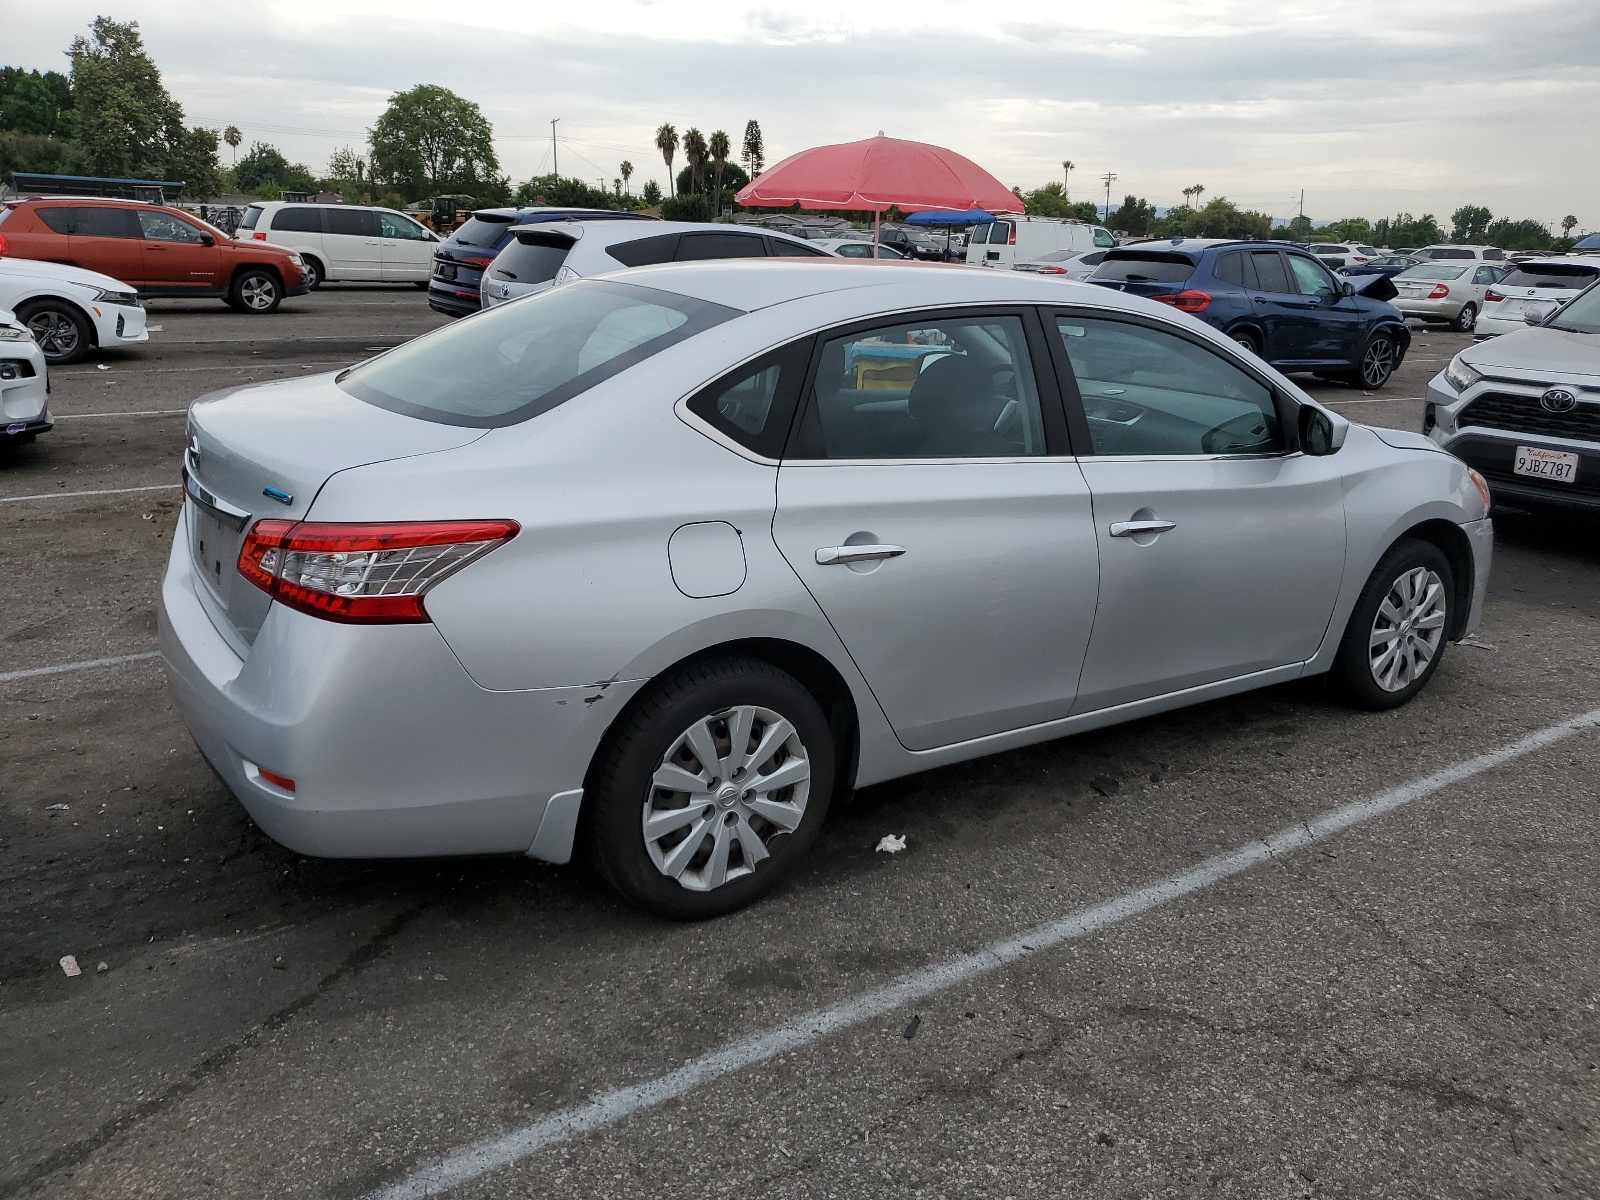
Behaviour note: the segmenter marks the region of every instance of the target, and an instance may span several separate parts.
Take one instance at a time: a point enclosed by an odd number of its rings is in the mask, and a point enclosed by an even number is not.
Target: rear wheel
[[[325,280],[325,269],[317,258],[310,256],[304,256],[305,272],[305,282],[310,289],[314,290],[320,287]]]
[[[735,657],[694,666],[659,686],[623,722],[598,765],[588,819],[590,851],[601,874],[630,902],[659,916],[699,920],[745,907],[777,886],[815,840],[824,818],[833,786],[834,748],[829,726],[817,701],[797,680],[765,662]]]
[[[1384,556],[1368,581],[1349,620],[1332,672],[1334,683],[1352,704],[1375,711],[1407,704],[1426,685],[1442,659],[1453,613],[1454,579],[1448,559],[1435,545],[1415,539],[1403,539]]]
[[[1245,331],[1240,331],[1230,335],[1236,343],[1255,356],[1259,357],[1261,353],[1261,348],[1256,338],[1252,333]]]
[[[54,367],[69,365],[82,359],[93,344],[93,332],[88,320],[75,306],[61,300],[46,298],[19,306],[17,316],[39,346],[49,366]]]
[[[1466,303],[1451,324],[1453,330],[1459,332],[1470,332],[1474,328],[1477,316],[1477,310],[1475,304]]]
[[[238,311],[253,314],[266,314],[275,311],[281,302],[283,291],[280,281],[274,273],[260,268],[252,268],[240,272],[234,279],[228,297],[228,303]]]

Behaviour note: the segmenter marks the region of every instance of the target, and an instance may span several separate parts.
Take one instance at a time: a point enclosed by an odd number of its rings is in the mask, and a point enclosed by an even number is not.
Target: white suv
[[[425,288],[431,274],[434,249],[442,239],[410,217],[391,209],[353,205],[270,202],[259,202],[249,205],[235,234],[235,239],[264,241],[298,252],[305,261],[313,289],[325,281],[383,281],[410,282]]]
[[[598,220],[552,222],[515,227],[513,240],[501,249],[484,276],[480,294],[480,305],[486,309],[573,279],[658,263],[735,258],[793,257],[836,257],[816,244],[779,232],[726,224]]]
[[[1480,261],[1504,264],[1507,254],[1502,248],[1485,246],[1458,244],[1437,244],[1413,252],[1414,257],[1436,261]]]

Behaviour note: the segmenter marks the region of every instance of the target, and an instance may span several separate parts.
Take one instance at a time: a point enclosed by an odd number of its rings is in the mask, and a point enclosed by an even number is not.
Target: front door
[[[1301,662],[1315,654],[1328,626],[1344,570],[1345,534],[1342,480],[1333,457],[1309,457],[1294,451],[1267,383],[1204,344],[1151,324],[1103,315],[1059,313],[1055,320],[1064,358],[1076,386],[1093,453],[1080,459],[1092,497],[1100,564],[1099,607],[1079,686],[1077,712],[1093,711]]]
[[[1078,463],[1063,452],[1065,431],[1051,380],[1037,380],[1034,366],[1046,353],[1032,313],[912,316],[824,339],[797,437],[779,472],[774,534],[779,547],[833,625],[904,745],[918,751],[1069,716],[1093,619],[1099,573],[1089,497]],[[1042,385],[1054,410],[1041,403]]]
[[[138,210],[137,215],[142,235],[146,277],[155,287],[210,292],[218,290],[223,286],[220,276],[220,253],[209,235],[167,210],[153,208]]]
[[[379,225],[382,276],[386,281],[425,282],[431,274],[433,251],[438,242],[426,229],[416,222],[397,213],[379,212],[377,216]]]
[[[1302,331],[1300,336],[1304,360],[1315,364],[1344,366],[1359,364],[1367,317],[1354,300],[1344,297],[1340,286],[1324,266],[1308,256],[1289,253],[1285,257],[1301,299],[1301,309],[1297,319]]]
[[[325,230],[323,238],[323,249],[328,258],[328,275],[331,280],[378,280],[382,278],[382,255],[377,214],[371,209],[329,206],[324,209]]]

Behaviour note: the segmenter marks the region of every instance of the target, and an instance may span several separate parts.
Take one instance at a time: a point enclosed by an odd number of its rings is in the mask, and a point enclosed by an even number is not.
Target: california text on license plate
[[[1516,450],[1513,468],[1514,474],[1564,483],[1574,482],[1580,457],[1576,454],[1519,446]]]

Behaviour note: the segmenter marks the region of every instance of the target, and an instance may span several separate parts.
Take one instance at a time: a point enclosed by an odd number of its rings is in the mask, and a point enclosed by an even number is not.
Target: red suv
[[[63,263],[98,272],[134,286],[142,297],[216,297],[245,313],[271,313],[284,298],[310,291],[306,267],[298,254],[263,242],[238,242],[179,209],[134,201],[64,198],[13,201],[0,207],[0,235],[12,257]]]

